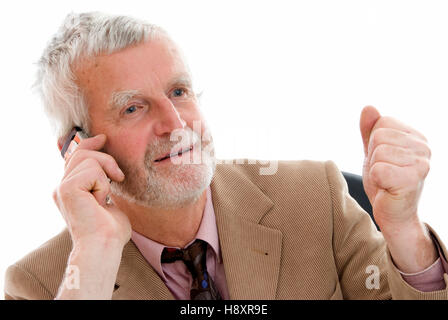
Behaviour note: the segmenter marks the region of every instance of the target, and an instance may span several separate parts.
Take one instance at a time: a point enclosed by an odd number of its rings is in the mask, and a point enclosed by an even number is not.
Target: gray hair
[[[88,107],[83,94],[77,84],[72,68],[78,60],[101,54],[110,54],[119,50],[148,41],[158,36],[167,34],[162,28],[127,16],[112,16],[97,12],[76,14],[72,13],[68,14],[62,25],[47,46],[38,62],[37,78],[34,86],[41,94],[45,111],[50,119],[58,139],[67,135],[74,126],[82,127],[88,134],[90,129],[90,123],[88,115]]]

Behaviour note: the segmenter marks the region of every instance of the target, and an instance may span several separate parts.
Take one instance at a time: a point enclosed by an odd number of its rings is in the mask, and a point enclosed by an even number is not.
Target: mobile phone
[[[82,140],[88,138],[88,136],[82,129],[78,127],[74,127],[70,133],[67,137],[65,142],[61,149],[60,149],[62,157],[65,159],[73,153],[78,146],[81,141]]]

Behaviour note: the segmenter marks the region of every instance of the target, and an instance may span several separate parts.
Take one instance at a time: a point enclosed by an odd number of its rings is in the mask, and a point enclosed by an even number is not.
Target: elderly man
[[[88,136],[66,160],[65,173],[54,193],[54,200],[68,225],[65,230],[10,267],[6,276],[5,295],[7,299],[332,299],[447,298],[446,279],[446,250],[434,231],[418,219],[418,201],[429,166],[430,151],[424,137],[417,131],[391,118],[383,117],[371,106],[362,111],[360,123],[365,152],[363,182],[381,232],[377,231],[370,218],[349,195],[343,177],[332,162],[293,161],[279,162],[275,174],[260,174],[260,164],[238,163],[218,163],[213,154],[213,143],[193,92],[190,74],[178,48],[161,28],[129,18],[89,13],[69,15],[41,58],[38,80],[47,112],[58,128],[58,142],[60,149],[73,126],[81,127]]]

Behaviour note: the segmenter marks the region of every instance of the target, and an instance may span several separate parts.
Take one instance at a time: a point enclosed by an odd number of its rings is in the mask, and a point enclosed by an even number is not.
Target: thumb
[[[381,117],[381,116],[378,110],[372,106],[365,106],[361,113],[360,120],[360,129],[364,147],[364,152],[366,157],[368,153],[368,147],[371,133],[376,123]]]

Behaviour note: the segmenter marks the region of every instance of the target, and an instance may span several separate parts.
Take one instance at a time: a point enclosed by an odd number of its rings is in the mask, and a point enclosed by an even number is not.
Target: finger
[[[399,166],[410,166],[418,164],[420,156],[416,155],[413,150],[386,144],[381,144],[376,147],[373,152],[370,158],[369,165],[372,166],[377,162],[383,162]]]
[[[368,154],[368,145],[370,138],[370,137],[372,130],[377,122],[381,117],[381,116],[377,109],[371,106],[367,106],[362,110],[360,120],[360,129],[364,147],[364,152],[366,157]]]
[[[97,150],[97,151],[101,150],[104,146],[107,139],[105,134],[99,134],[95,136],[81,140],[79,144],[74,150],[71,154],[66,157],[65,166],[67,166],[67,164],[70,160],[72,156],[76,153],[76,151],[85,149],[88,150]]]
[[[431,158],[431,151],[426,141],[423,140],[418,136],[394,129],[388,128],[378,128],[373,131],[370,138],[368,149],[369,154],[373,153],[377,146],[385,144],[411,149],[416,155]]]
[[[97,161],[110,179],[119,182],[124,179],[124,175],[122,171],[119,167],[116,161],[113,157],[106,153],[92,150],[83,149],[75,151],[69,159],[65,170],[64,177],[69,175],[78,165],[87,159],[93,159]]]
[[[100,170],[104,172],[109,183],[113,180],[113,181],[120,182],[124,179],[124,174],[122,175],[117,171],[114,172],[114,170],[120,170],[117,165],[113,163],[116,160],[108,158],[106,153],[106,159],[111,163],[97,159],[98,155],[93,156],[85,158],[78,164],[72,169],[68,170],[64,176],[63,180],[69,179],[72,176],[83,170],[84,170],[90,166],[93,168],[100,168]],[[92,150],[88,152],[93,152]]]
[[[371,156],[378,146],[385,145],[400,147],[406,149],[408,149],[410,153],[420,157],[425,157],[429,159],[431,158],[431,150],[426,142],[415,135],[409,134],[405,132],[387,128],[381,128],[373,131],[373,132],[370,138],[368,150],[368,157],[372,157]]]
[[[378,186],[378,188],[386,190],[392,194],[399,190],[407,188],[411,186],[415,186],[419,184],[421,180],[421,176],[417,170],[410,169],[409,167],[402,167],[394,165],[389,163],[381,162],[377,162],[370,167],[369,175],[370,179]]]
[[[107,139],[106,135],[104,134],[98,134],[96,136],[81,140],[80,144],[79,144],[77,149],[82,150],[82,149],[95,150],[101,150],[104,146]]]
[[[426,142],[427,142],[427,140],[425,136],[417,130],[405,124],[394,118],[385,116],[380,118],[375,125],[373,129],[373,131],[374,131],[381,128],[388,128],[393,129],[407,133],[418,137],[422,140]]]
[[[110,185],[109,180],[99,163],[92,159],[85,159],[78,167],[73,170],[69,176],[68,175],[63,184],[64,185],[71,184],[70,188],[73,190],[73,186],[81,190],[91,193],[98,203],[103,206],[106,206],[106,198],[110,191]]]

